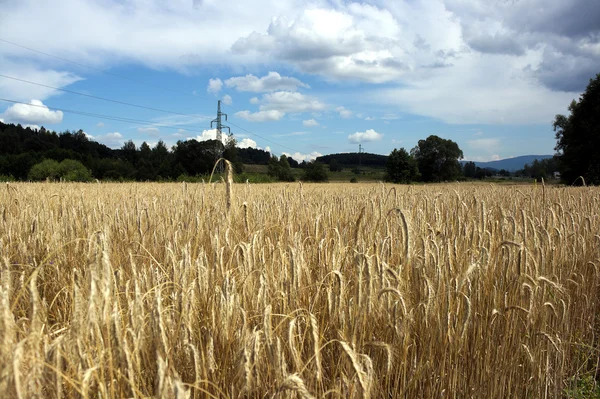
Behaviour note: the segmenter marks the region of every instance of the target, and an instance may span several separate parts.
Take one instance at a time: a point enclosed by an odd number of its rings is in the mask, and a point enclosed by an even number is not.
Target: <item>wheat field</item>
[[[600,189],[470,184],[407,186],[376,184],[248,184],[104,183],[11,183],[0,189],[0,393],[9,398],[57,397],[274,398],[520,398],[567,397],[581,381],[598,379],[600,339]]]

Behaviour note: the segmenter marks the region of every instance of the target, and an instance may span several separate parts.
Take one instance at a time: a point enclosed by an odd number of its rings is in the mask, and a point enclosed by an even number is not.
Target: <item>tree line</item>
[[[26,180],[58,179],[73,180],[83,180],[90,179],[151,181],[172,180],[188,176],[204,175],[210,173],[219,153],[234,164],[237,173],[243,172],[243,164],[268,164],[272,154],[263,150],[250,148],[238,149],[232,137],[225,145],[215,140],[200,141],[194,140],[181,140],[169,149],[162,140],[152,147],[145,142],[138,146],[132,141],[127,141],[120,149],[112,149],[91,139],[81,130],[75,132],[67,131],[60,133],[47,130],[43,127],[38,130],[18,125],[0,123],[0,175],[3,179]]]

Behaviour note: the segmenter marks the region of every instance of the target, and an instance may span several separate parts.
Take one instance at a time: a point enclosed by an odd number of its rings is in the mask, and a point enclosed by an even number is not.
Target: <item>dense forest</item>
[[[178,141],[172,148],[168,148],[164,142],[160,141],[152,148],[145,142],[138,147],[131,141],[126,142],[120,149],[113,149],[89,139],[83,131],[58,133],[42,128],[35,130],[17,125],[0,123],[0,176],[18,180],[36,179],[44,174],[29,175],[33,167],[49,159],[60,163],[66,160],[76,161],[89,170],[92,178],[116,180],[172,180],[184,176],[195,176],[210,173],[215,163],[218,150],[223,151],[223,156],[234,164],[237,172],[241,172],[244,164],[268,164],[271,157],[270,153],[262,150],[249,148],[243,149],[236,148],[234,144],[225,146],[215,140],[199,141],[194,140]],[[51,166],[50,162],[41,165]],[[48,176],[53,176],[49,171]]]

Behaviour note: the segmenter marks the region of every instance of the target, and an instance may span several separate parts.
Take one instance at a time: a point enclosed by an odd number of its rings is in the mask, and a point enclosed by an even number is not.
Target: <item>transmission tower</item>
[[[363,149],[361,144],[359,144],[359,150],[358,154],[359,162],[359,169],[361,166],[361,154]]]
[[[216,123],[216,142],[215,161],[223,157],[223,150],[222,133],[223,129],[227,129],[230,135],[231,134],[230,127],[222,124],[222,117],[224,116],[226,122],[227,120],[227,114],[221,112],[221,100],[218,100],[217,118],[211,121],[211,128],[213,128],[213,124]],[[221,163],[216,171],[222,172]]]

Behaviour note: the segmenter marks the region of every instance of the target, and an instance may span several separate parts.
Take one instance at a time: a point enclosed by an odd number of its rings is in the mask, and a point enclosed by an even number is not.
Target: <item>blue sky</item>
[[[529,154],[552,154],[555,142],[551,124],[556,113],[566,113],[568,104],[584,90],[590,78],[600,71],[600,4],[594,0],[538,0],[520,1],[450,0],[298,1],[257,0],[250,2],[219,0],[62,0],[0,0],[0,75],[0,97],[34,106],[0,101],[0,120],[61,131],[82,129],[96,140],[117,149],[127,140],[154,145],[160,138],[172,146],[177,140],[214,138],[209,122],[215,117],[217,99],[221,99],[239,145],[266,149],[278,155],[284,152],[302,160],[329,153],[357,151],[360,143],[367,152],[387,154],[394,148],[410,149],[432,133],[458,142],[466,159],[483,161]],[[143,109],[60,91],[19,81],[13,78],[156,109]],[[141,121],[137,124],[58,111],[56,108]]]

